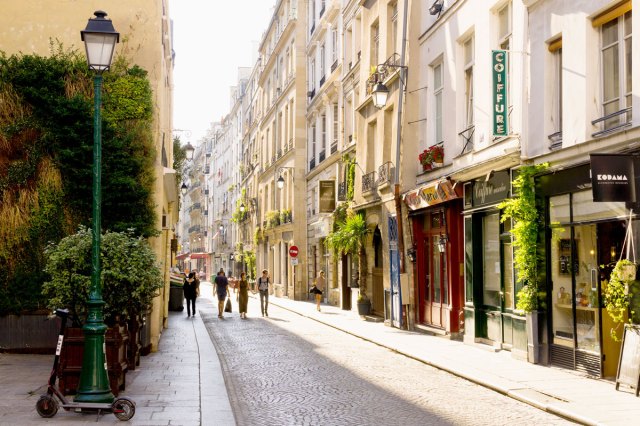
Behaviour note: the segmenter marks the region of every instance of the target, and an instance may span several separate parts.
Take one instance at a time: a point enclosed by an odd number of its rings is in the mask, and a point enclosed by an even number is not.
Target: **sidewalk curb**
[[[273,298],[269,302],[281,308],[353,336],[385,348],[402,355],[422,363],[446,372],[466,380],[494,391],[510,398],[514,399],[538,409],[577,423],[590,426],[598,426],[600,423],[589,418],[584,417],[557,406],[518,394],[518,390],[509,389],[474,376],[439,363],[420,358],[390,345],[368,338],[346,329],[322,320],[322,319],[307,314],[303,312],[281,304],[277,298]]]

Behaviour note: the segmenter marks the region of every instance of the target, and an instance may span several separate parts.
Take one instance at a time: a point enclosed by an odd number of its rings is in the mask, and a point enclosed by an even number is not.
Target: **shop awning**
[[[204,259],[209,257],[209,254],[207,253],[191,253],[191,259]]]
[[[409,209],[413,211],[442,203],[458,198],[462,197],[462,190],[461,185],[454,184],[449,180],[442,180],[440,181],[435,181],[404,194],[403,199]]]
[[[189,257],[190,253],[182,253],[184,254],[180,254],[176,256],[176,260],[182,260],[188,257]]]

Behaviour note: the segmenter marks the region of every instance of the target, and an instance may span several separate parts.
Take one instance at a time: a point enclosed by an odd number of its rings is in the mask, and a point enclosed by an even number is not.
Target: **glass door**
[[[482,226],[483,270],[483,291],[484,321],[483,328],[485,332],[485,337],[493,342],[502,342],[502,299],[503,301],[500,231],[499,215],[497,212],[492,214],[488,214],[482,218]]]

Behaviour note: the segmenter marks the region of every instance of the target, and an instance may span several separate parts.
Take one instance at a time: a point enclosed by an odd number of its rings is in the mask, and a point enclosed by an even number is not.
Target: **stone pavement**
[[[140,366],[126,374],[126,390],[121,395],[131,397],[136,403],[136,412],[129,425],[203,425],[230,426],[236,424],[216,351],[200,315],[187,319],[186,312],[169,312],[169,326],[162,335],[158,352],[142,357]],[[51,419],[42,418],[35,412],[35,404],[40,394],[44,391],[53,360],[51,355],[22,355],[0,354],[0,425],[87,424],[123,424],[111,414],[104,414],[98,420],[96,414],[80,414],[61,410]],[[197,306],[198,313],[213,312],[210,283],[202,283],[203,297],[198,299]]]
[[[324,304],[318,313],[313,302],[296,302],[282,298],[270,297],[270,303],[351,334],[492,389],[498,392],[559,416],[587,425],[623,425],[640,424],[640,401],[631,390],[622,386],[619,392],[615,390],[615,384],[609,381],[593,379],[577,372],[553,367],[540,366],[513,359],[508,351],[494,352],[460,342],[416,332],[411,332],[387,326],[380,322],[363,321],[357,314]]]

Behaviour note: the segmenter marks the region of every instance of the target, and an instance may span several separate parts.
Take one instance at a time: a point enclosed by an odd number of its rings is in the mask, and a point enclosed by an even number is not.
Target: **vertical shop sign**
[[[334,180],[320,180],[319,183],[319,213],[333,213],[336,207],[336,186]]]
[[[494,124],[493,131],[494,136],[508,136],[508,125],[507,120],[508,116],[507,99],[507,52],[503,50],[492,50],[492,57],[493,93],[493,120]]]

